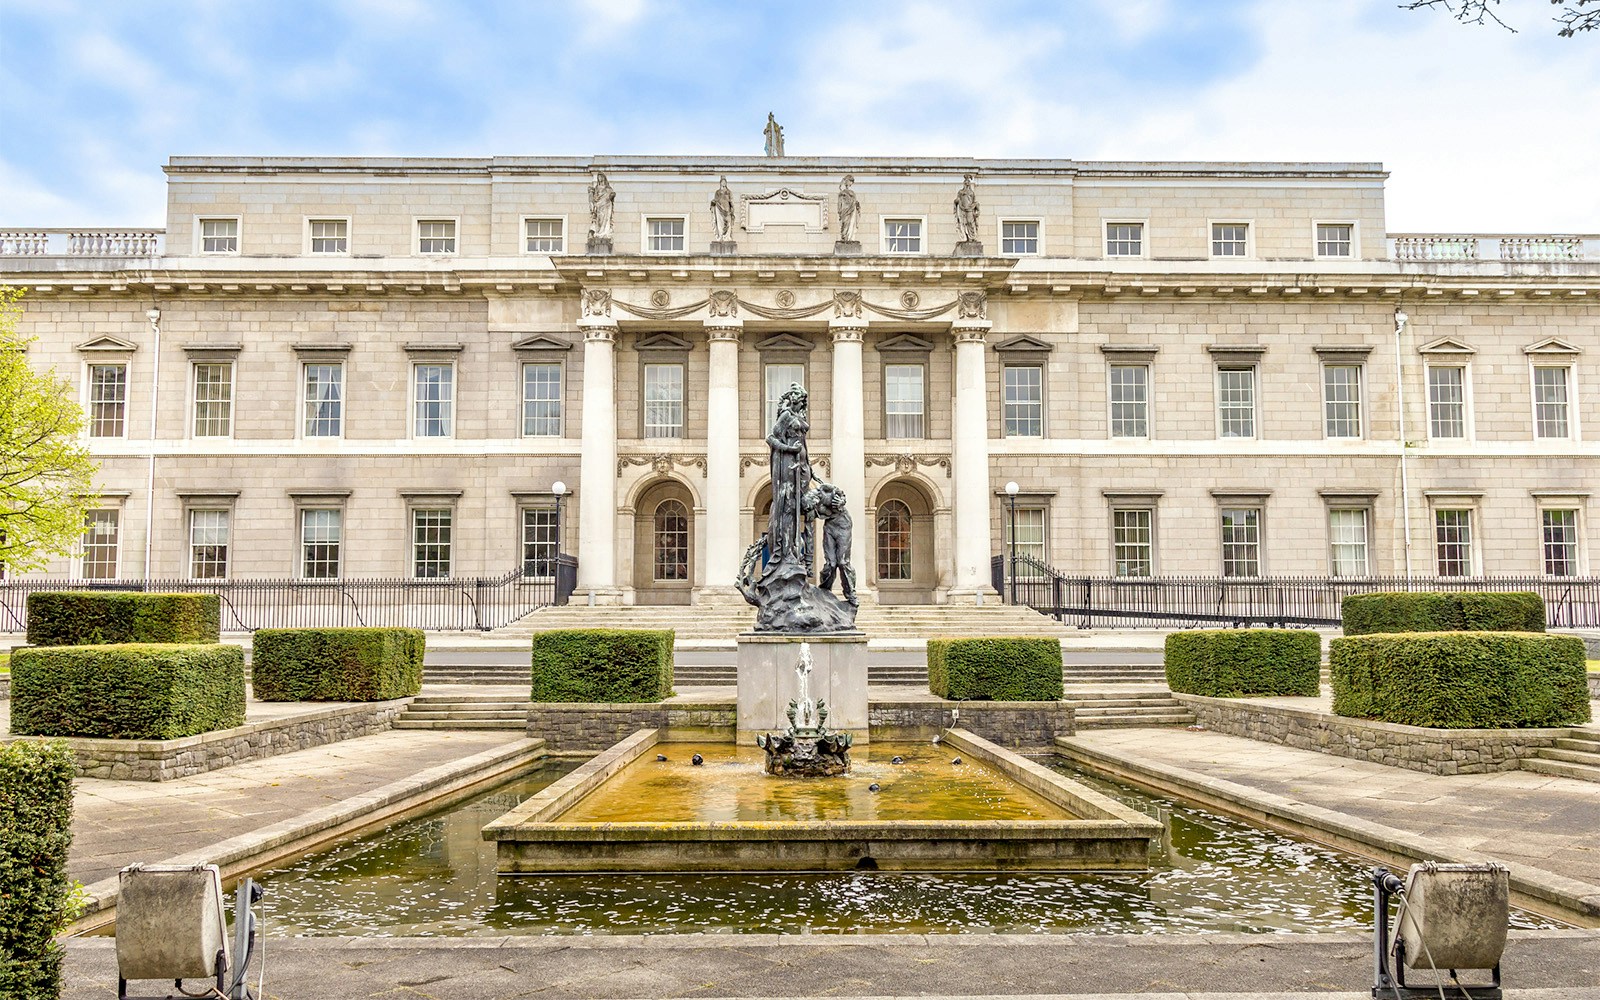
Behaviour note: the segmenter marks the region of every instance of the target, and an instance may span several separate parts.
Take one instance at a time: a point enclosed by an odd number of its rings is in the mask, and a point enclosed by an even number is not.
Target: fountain
[[[766,752],[766,773],[781,776],[834,776],[846,773],[850,768],[849,751],[853,743],[852,733],[829,731],[826,727],[828,712],[825,701],[812,701],[808,683],[814,665],[808,643],[802,641],[796,669],[799,694],[788,702],[787,717],[790,725],[782,734],[757,734],[756,745]]]

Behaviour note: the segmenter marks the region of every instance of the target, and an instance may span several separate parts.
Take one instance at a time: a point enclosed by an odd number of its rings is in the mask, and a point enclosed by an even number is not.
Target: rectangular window
[[[127,368],[126,364],[95,364],[89,366],[89,436],[95,438],[119,438],[125,435]]]
[[[685,220],[681,218],[650,218],[646,220],[647,252],[656,253],[680,253],[685,251]]]
[[[239,221],[234,218],[200,219],[200,247],[202,253],[213,254],[233,254],[239,251],[238,239]]]
[[[342,431],[343,363],[309,363],[304,366],[304,435],[309,438],[318,437],[341,437]]]
[[[1218,426],[1219,438],[1254,438],[1254,395],[1255,367],[1250,367],[1218,368],[1217,375]]]
[[[1247,224],[1237,223],[1214,223],[1212,226],[1211,249],[1212,257],[1246,257],[1247,253],[1249,228]]]
[[[1026,558],[1047,565],[1045,509],[1020,507],[1015,510],[1014,536],[1015,540],[1015,554],[1019,559]],[[1022,565],[1017,572],[1018,579],[1037,578],[1038,572]]]
[[[420,579],[447,579],[451,574],[452,524],[453,511],[449,509],[418,509],[412,511],[413,547],[413,577]]]
[[[1349,224],[1316,224],[1316,257],[1351,257],[1353,246],[1353,226]]]
[[[1144,227],[1142,223],[1107,223],[1106,228],[1106,257],[1127,256],[1137,257],[1143,255],[1143,233]]]
[[[885,366],[885,438],[922,438],[924,434],[924,366],[920,364],[890,364]]]
[[[1429,366],[1427,370],[1428,386],[1430,436],[1437,439],[1459,439],[1466,437],[1465,372],[1465,368],[1457,366]]]
[[[419,220],[417,224],[418,228],[418,251],[423,254],[454,254],[457,249],[457,226],[455,220]]]
[[[453,364],[416,364],[414,368],[415,400],[415,416],[414,437],[450,437],[453,432]]]
[[[1231,508],[1221,510],[1220,515],[1222,562],[1222,571],[1224,577],[1260,577],[1261,548],[1260,527],[1261,511],[1257,508]]]
[[[1435,534],[1437,557],[1437,575],[1441,577],[1463,577],[1472,575],[1473,568],[1471,511],[1463,509],[1443,509],[1435,511]]]
[[[113,509],[99,509],[86,511],[85,530],[82,546],[81,578],[88,580],[118,579],[120,511]]]
[[[1153,511],[1149,509],[1123,509],[1112,511],[1112,524],[1114,555],[1114,574],[1119,577],[1150,577],[1153,572]]]
[[[190,510],[189,536],[190,578],[195,579],[226,579],[228,575],[230,530],[230,512],[226,510]]]
[[[522,509],[522,541],[523,575],[532,578],[547,579],[554,576],[559,544],[557,510],[553,507],[535,507]]]
[[[1023,366],[1009,365],[1004,367],[1004,389],[1003,414],[1004,434],[1008,437],[1043,437],[1042,367],[1034,365]]]
[[[341,575],[342,511],[337,509],[306,509],[301,511],[301,576],[306,579],[336,579]]]
[[[1578,512],[1574,509],[1548,509],[1541,511],[1544,573],[1549,576],[1575,576],[1579,574],[1578,555]]]
[[[1533,371],[1533,393],[1535,438],[1569,438],[1568,399],[1568,368],[1564,366],[1534,366]]]
[[[525,249],[527,253],[550,254],[565,253],[564,236],[564,220],[559,218],[530,218],[525,221]]]
[[[682,438],[684,431],[684,366],[680,364],[646,364],[644,368],[645,389],[644,398],[644,438]]]
[[[1362,436],[1361,419],[1361,365],[1336,365],[1330,364],[1323,367],[1325,436],[1329,438],[1358,438]]]
[[[209,362],[193,364],[194,392],[193,437],[228,437],[231,433],[231,410],[233,391],[233,364],[229,362]]]
[[[1333,509],[1329,511],[1330,561],[1330,575],[1336,577],[1363,577],[1369,574],[1367,535],[1367,511],[1363,508],[1351,509]]]
[[[562,412],[561,367],[560,363],[528,363],[523,365],[523,436],[560,436]]]
[[[314,219],[309,221],[310,235],[310,253],[315,254],[344,254],[348,252],[348,236],[349,224],[347,220],[339,219]]]
[[[1001,250],[1003,255],[1036,255],[1039,251],[1039,231],[1040,225],[1038,221],[1020,221],[1003,221],[1001,225]]]
[[[1148,438],[1148,407],[1149,367],[1145,365],[1111,365],[1109,371],[1111,437]]]
[[[793,383],[806,388],[806,369],[805,364],[771,363],[764,366],[764,416],[763,435],[772,428],[776,420],[779,400]]]
[[[922,223],[920,219],[885,219],[883,223],[884,241],[884,252],[889,253],[922,253]]]

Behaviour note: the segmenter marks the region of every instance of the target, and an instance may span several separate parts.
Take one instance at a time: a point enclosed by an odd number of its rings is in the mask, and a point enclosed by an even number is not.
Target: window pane
[[[118,556],[120,512],[116,510],[89,510],[86,515],[81,566],[82,579],[116,579],[118,575]]]
[[[645,366],[645,403],[644,434],[645,438],[674,438],[683,436],[684,405],[683,384],[683,366],[679,364],[654,364]]]
[[[309,509],[301,511],[302,576],[307,579],[333,579],[339,577],[342,536],[342,511],[334,509]]]
[[[1212,225],[1212,255],[1216,257],[1242,257],[1247,255],[1248,226],[1244,224],[1225,224]]]
[[[415,437],[449,437],[452,432],[453,406],[453,366],[448,364],[420,364],[415,366]]]
[[[806,388],[806,369],[804,364],[766,364],[764,371],[765,403],[764,410],[764,430],[770,430],[776,422],[778,404],[784,392],[788,390],[791,384],[797,384]]]
[[[1143,253],[1142,243],[1143,223],[1123,223],[1121,224],[1107,224],[1106,229],[1106,256],[1139,256]]]
[[[654,579],[658,581],[689,580],[688,523],[687,510],[680,501],[669,499],[659,504],[654,516]]]
[[[1337,509],[1329,511],[1330,561],[1330,574],[1336,577],[1356,577],[1368,575],[1369,570],[1367,543],[1367,513],[1365,509]]]
[[[1255,368],[1227,368],[1218,370],[1218,418],[1219,436],[1226,438],[1254,438],[1254,382]]]
[[[649,252],[682,252],[685,248],[685,223],[683,219],[647,219],[648,247]]]
[[[1347,224],[1318,224],[1317,229],[1317,256],[1352,257],[1352,226]]]
[[[198,363],[194,366],[194,437],[227,437],[231,431],[231,410],[233,365],[229,363]]]
[[[89,436],[94,437],[122,437],[125,432],[127,373],[126,366],[119,364],[99,364],[89,366]]]
[[[1430,435],[1435,438],[1465,438],[1464,368],[1429,366],[1428,373]]]
[[[1038,253],[1039,225],[1038,221],[1007,221],[1002,223],[1002,254],[1030,255]]]
[[[1113,510],[1114,573],[1121,577],[1150,577],[1153,571],[1153,511],[1146,509]]]
[[[524,508],[523,513],[522,533],[523,567],[524,576],[536,578],[548,578],[554,575],[555,562],[558,552],[558,524],[557,511],[554,507],[546,508]]]
[[[196,579],[225,579],[228,574],[228,560],[230,525],[230,513],[226,510],[192,510],[190,514],[190,577]]]
[[[1111,365],[1109,376],[1111,403],[1111,436],[1116,437],[1148,437],[1148,388],[1149,368],[1143,365]]]
[[[203,253],[236,253],[238,249],[238,219],[202,219],[200,223],[201,229],[201,247]]]
[[[564,253],[563,219],[528,219],[526,223],[526,251],[532,253]]]
[[[1323,370],[1325,418],[1325,435],[1330,438],[1357,438],[1361,437],[1360,402],[1360,366],[1350,365],[1326,365]]]
[[[909,507],[901,500],[889,500],[878,509],[876,538],[877,552],[877,576],[880,581],[903,581],[912,579],[911,545],[912,541],[912,525]]]
[[[1535,419],[1535,436],[1541,438],[1568,438],[1568,369],[1564,366],[1538,366],[1533,369],[1533,384]]]
[[[1014,535],[1008,536],[1007,541],[1015,539],[1015,555],[1021,559],[1031,559],[1043,565],[1048,565],[1045,528],[1046,514],[1044,508],[1028,508],[1020,507],[1015,510]],[[1036,579],[1040,577],[1039,571],[1026,564],[1018,564],[1017,579]]]
[[[1038,366],[1006,366],[1004,370],[1004,390],[1003,413],[1005,436],[1042,437],[1042,368]]]
[[[1260,510],[1255,508],[1225,509],[1221,511],[1221,530],[1223,575],[1227,577],[1254,577],[1260,575]]]
[[[890,438],[920,438],[924,436],[924,366],[920,364],[885,365],[885,437]]]
[[[413,576],[420,579],[443,579],[450,577],[451,565],[452,527],[453,512],[449,509],[420,509],[413,511]]]
[[[342,375],[343,365],[339,363],[305,364],[305,437],[339,437],[342,433]]]
[[[921,221],[909,219],[884,219],[885,249],[887,253],[921,253]]]
[[[332,254],[342,254],[348,251],[348,222],[344,220],[312,220],[310,224],[310,249],[313,254],[327,253]]]
[[[559,436],[561,432],[561,366],[557,362],[523,365],[523,435],[528,436]]]
[[[1470,510],[1438,510],[1435,514],[1435,527],[1437,558],[1437,574],[1442,577],[1469,576],[1472,572],[1472,535]]]
[[[1572,509],[1542,511],[1543,557],[1544,573],[1551,576],[1574,576],[1578,574],[1578,542],[1577,511]]]
[[[419,237],[419,253],[454,253],[456,249],[456,224],[454,220],[423,220],[418,223]]]

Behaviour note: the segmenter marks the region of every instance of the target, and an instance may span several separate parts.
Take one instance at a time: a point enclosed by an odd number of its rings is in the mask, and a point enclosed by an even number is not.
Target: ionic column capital
[[[858,319],[836,320],[831,320],[829,326],[833,344],[853,343],[860,344],[863,340],[867,326],[864,321]]]
[[[585,343],[599,343],[614,344],[619,329],[614,321],[609,318],[593,318],[580,320],[578,324],[583,333]]]
[[[743,321],[736,318],[718,317],[708,319],[703,322],[704,328],[711,342],[731,342],[737,345],[742,338]]]
[[[985,320],[959,320],[952,323],[951,329],[956,343],[973,343],[984,344],[993,322]]]

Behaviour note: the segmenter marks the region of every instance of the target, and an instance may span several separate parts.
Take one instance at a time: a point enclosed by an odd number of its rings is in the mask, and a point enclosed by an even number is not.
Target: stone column
[[[955,393],[953,413],[952,476],[954,487],[954,575],[950,597],[952,603],[998,601],[989,579],[991,493],[987,440],[988,432],[987,378],[985,344],[991,323],[985,319],[956,319],[951,328],[955,338]]]
[[[851,564],[856,573],[858,590],[865,594],[868,576],[866,558],[873,527],[865,522],[865,482],[863,380],[863,338],[867,323],[859,318],[837,318],[830,321],[833,344],[832,369],[832,431],[830,454],[832,482],[845,492],[848,512],[853,526]]]
[[[706,554],[704,586],[696,592],[695,603],[744,603],[735,585],[743,554],[739,476],[740,415],[739,410],[739,355],[742,321],[732,317],[714,317],[705,323],[709,339],[709,384],[707,396],[707,458],[704,506],[706,514],[702,545]]]
[[[578,488],[579,512],[578,578],[573,603],[620,603],[621,596],[616,577],[616,511],[617,447],[615,393],[615,340],[618,327],[609,315],[580,318],[579,325],[584,335],[584,362],[582,384],[582,447]]]

